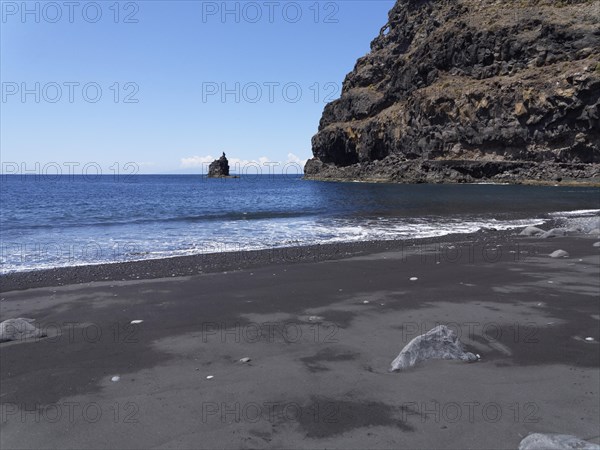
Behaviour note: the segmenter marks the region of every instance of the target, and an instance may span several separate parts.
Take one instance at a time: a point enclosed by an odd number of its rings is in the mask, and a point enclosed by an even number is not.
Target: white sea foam
[[[123,242],[128,242],[130,251],[123,251],[117,254],[109,251],[92,258],[70,253],[65,257],[43,258],[31,251],[27,255],[2,253],[0,273],[18,272],[69,266],[95,265],[115,262],[134,261],[216,253],[224,253],[319,244],[350,243],[381,240],[400,240],[410,238],[424,238],[439,237],[451,234],[468,234],[484,229],[507,230],[533,225],[543,225],[546,220],[542,218],[505,220],[494,217],[430,217],[410,218],[373,216],[340,218],[304,217],[252,220],[241,223],[237,221],[213,222],[209,228],[206,224],[188,224],[186,228],[178,228],[156,231],[154,237],[137,233],[123,234]],[[583,229],[594,229],[600,210],[576,210],[549,214],[554,219],[564,219],[577,224]],[[95,241],[100,248],[112,249],[118,243],[113,236],[98,236]]]
[[[600,209],[585,209],[581,210],[563,211],[549,213],[551,217],[575,217],[592,216],[596,216],[600,215]]]
[[[594,229],[600,228],[600,209],[588,209],[584,210],[563,211],[550,213],[550,216],[559,221],[564,228],[572,228],[580,230],[585,233],[586,233]]]

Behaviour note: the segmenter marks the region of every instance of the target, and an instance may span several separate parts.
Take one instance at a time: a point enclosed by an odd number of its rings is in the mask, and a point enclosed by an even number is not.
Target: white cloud
[[[290,163],[294,163],[298,164],[303,168],[307,161],[307,159],[302,159],[300,158],[296,155],[290,152],[287,156],[287,162]]]
[[[209,164],[216,159],[210,155],[204,156],[194,156],[185,158],[181,158],[180,163],[181,161],[181,167],[186,168],[201,167],[204,165]]]
[[[283,161],[274,161],[264,155],[256,159],[243,159],[232,157],[228,158],[231,170],[235,173],[239,172],[243,173],[244,169],[250,173],[255,173],[259,170],[265,173],[277,173],[287,164],[296,164],[303,168],[307,160],[301,158],[290,152],[287,156],[287,160]],[[182,168],[191,168],[200,167],[207,168],[207,165],[217,159],[211,155],[205,156],[198,156],[184,157],[180,159],[180,164]]]
[[[260,160],[251,159],[253,160],[234,158],[228,158],[230,166],[230,167],[235,168],[242,167],[250,165],[257,166],[262,166],[264,162],[268,162],[268,158],[262,157],[258,159]]]

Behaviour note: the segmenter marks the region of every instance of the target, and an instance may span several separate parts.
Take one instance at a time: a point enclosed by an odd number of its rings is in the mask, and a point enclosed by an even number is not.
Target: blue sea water
[[[319,182],[302,180],[300,175],[247,176],[237,179],[212,179],[191,175],[141,175],[126,177],[101,176],[92,178],[80,176],[3,175],[1,179],[0,197],[1,273],[53,267],[125,261],[195,254],[311,244],[439,236],[451,233],[469,233],[484,228],[507,229],[542,223],[550,218],[577,221],[584,228],[593,226],[600,213],[600,189],[591,188],[491,185],[409,185]]]

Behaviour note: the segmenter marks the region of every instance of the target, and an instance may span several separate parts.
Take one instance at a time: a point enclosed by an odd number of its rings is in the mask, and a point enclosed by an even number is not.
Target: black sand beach
[[[263,250],[210,253],[166,258],[128,261],[116,263],[85,265],[8,273],[0,276],[0,292],[33,288],[86,283],[98,281],[119,281],[176,277],[254,268],[272,265],[330,261],[356,256],[391,251],[413,251],[423,248],[429,244],[443,244],[448,242],[465,240],[464,233],[426,239],[412,239],[393,241],[372,241],[287,247],[275,247]],[[484,230],[474,234],[471,239],[475,239],[482,248],[487,247],[490,231]],[[515,233],[493,231],[494,242],[502,236],[506,239]]]
[[[427,448],[516,449],[522,438],[533,432],[570,434],[598,443],[600,367],[600,250],[591,236],[539,239],[518,237],[515,232],[487,232],[422,241],[295,249],[295,253],[231,255],[127,263],[117,266],[95,266],[2,276],[0,320],[30,316],[49,337],[0,344],[0,447],[5,448]],[[402,373],[388,373],[390,363],[410,340],[439,324],[448,324],[471,351],[482,356],[480,362],[430,361]],[[547,256],[556,249],[568,250],[570,258],[553,259]]]

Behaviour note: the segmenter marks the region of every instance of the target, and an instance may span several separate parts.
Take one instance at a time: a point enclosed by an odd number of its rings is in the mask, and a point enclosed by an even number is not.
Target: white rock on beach
[[[133,320],[129,323],[132,324],[139,324],[143,322],[143,320]]]
[[[465,352],[462,344],[457,337],[455,332],[444,325],[439,325],[428,332],[413,339],[404,347],[396,359],[392,362],[390,371],[399,371],[412,367],[419,362],[430,359],[450,359],[474,362],[480,358],[469,352]]]
[[[416,277],[412,277],[408,280],[412,281],[416,281],[419,279]]]
[[[537,227],[533,226],[528,226],[519,233],[520,236],[538,236],[544,233],[545,233],[545,231]]]
[[[0,323],[0,342],[14,341],[46,337],[46,333],[37,328],[33,323],[36,320],[28,318],[17,318],[15,319],[9,319]]]
[[[555,228],[545,232],[538,237],[543,238],[561,237],[573,235],[578,233],[580,231],[579,230],[572,228]]]
[[[524,438],[520,443],[518,449],[521,450],[567,450],[571,449],[586,450],[600,450],[600,446],[580,439],[572,435],[556,434],[548,434],[534,433]]]
[[[550,254],[549,256],[552,258],[565,258],[569,257],[569,253],[563,250],[559,249]]]

